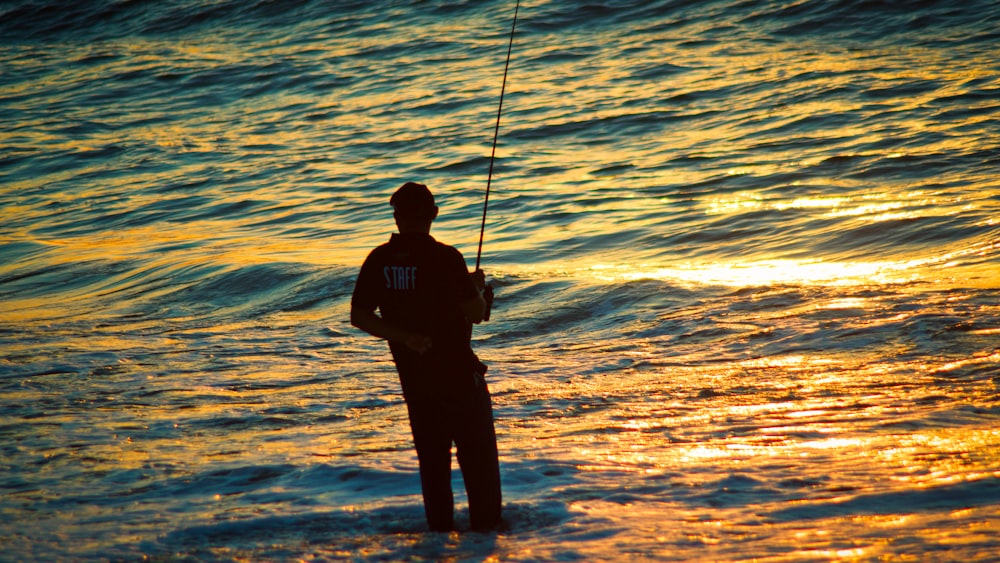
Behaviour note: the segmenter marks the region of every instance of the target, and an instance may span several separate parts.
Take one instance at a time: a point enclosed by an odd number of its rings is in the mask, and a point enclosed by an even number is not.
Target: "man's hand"
[[[468,320],[474,324],[478,324],[482,322],[486,313],[487,307],[483,294],[486,289],[485,274],[482,270],[478,269],[468,275],[478,293],[476,296],[460,304],[463,312]]]
[[[478,269],[477,270],[469,274],[472,281],[477,290],[481,293],[485,290],[486,285],[485,278],[485,274],[482,270]]]
[[[432,342],[429,337],[400,329],[385,321],[372,310],[364,308],[352,306],[351,313],[351,321],[352,325],[374,336],[394,342],[400,342],[421,355],[426,353],[432,347]]]
[[[493,291],[492,287],[486,284],[485,279],[485,273],[478,269],[470,274],[470,278],[484,301],[485,307],[483,311],[482,318],[477,321],[472,321],[476,324],[489,320],[494,297]]]
[[[412,350],[422,355],[429,351],[432,346],[432,342],[430,338],[426,336],[414,334],[412,334],[404,340],[405,345]]]

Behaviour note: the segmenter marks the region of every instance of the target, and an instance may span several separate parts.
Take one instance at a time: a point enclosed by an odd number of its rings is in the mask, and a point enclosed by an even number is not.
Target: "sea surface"
[[[405,410],[386,345],[349,326],[349,299],[362,259],[394,230],[388,196],[405,181],[425,182],[436,192],[442,213],[431,234],[461,250],[473,268],[514,3],[506,0],[3,0],[0,4],[0,561],[588,561],[1000,561],[1000,4],[994,1],[790,0],[523,0],[519,8],[492,180],[481,264],[498,294],[491,321],[475,328],[474,347],[491,368],[507,527],[496,534],[427,532]],[[460,529],[469,526],[460,474],[455,470]]]

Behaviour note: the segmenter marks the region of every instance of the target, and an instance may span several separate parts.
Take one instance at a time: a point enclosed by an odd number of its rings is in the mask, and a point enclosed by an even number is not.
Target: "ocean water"
[[[999,561],[1000,535],[1000,4],[990,1],[784,0],[522,1],[507,84],[482,260],[498,294],[492,321],[476,327],[475,348],[491,367],[508,529],[498,534],[427,533],[405,410],[385,344],[352,329],[347,320],[354,277],[366,253],[394,230],[387,198],[403,181],[424,181],[436,191],[442,211],[432,235],[461,249],[472,267],[514,1],[5,0],[0,12],[0,560],[419,561]],[[455,471],[460,526],[468,525],[460,477]]]

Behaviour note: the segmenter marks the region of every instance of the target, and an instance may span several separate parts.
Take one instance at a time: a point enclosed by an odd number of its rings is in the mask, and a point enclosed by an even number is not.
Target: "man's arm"
[[[376,337],[393,342],[400,342],[420,354],[426,353],[431,347],[432,343],[429,337],[400,329],[392,325],[377,315],[374,311],[352,304],[350,319],[352,325]]]

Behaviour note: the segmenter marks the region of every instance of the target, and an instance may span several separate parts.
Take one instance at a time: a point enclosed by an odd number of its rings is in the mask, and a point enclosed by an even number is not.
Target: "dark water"
[[[365,560],[658,561],[995,560],[1000,519],[1000,300],[1000,126],[1000,5],[994,2],[791,1],[611,2],[525,1],[520,8],[493,181],[483,265],[498,288],[494,320],[477,328],[477,350],[491,366],[509,530],[499,535],[426,533],[405,412],[385,346],[348,326],[348,301],[360,261],[393,230],[387,196],[406,180],[429,183],[443,208],[433,234],[463,251],[472,266],[513,2],[96,1],[12,0],[0,4],[0,560]]]

